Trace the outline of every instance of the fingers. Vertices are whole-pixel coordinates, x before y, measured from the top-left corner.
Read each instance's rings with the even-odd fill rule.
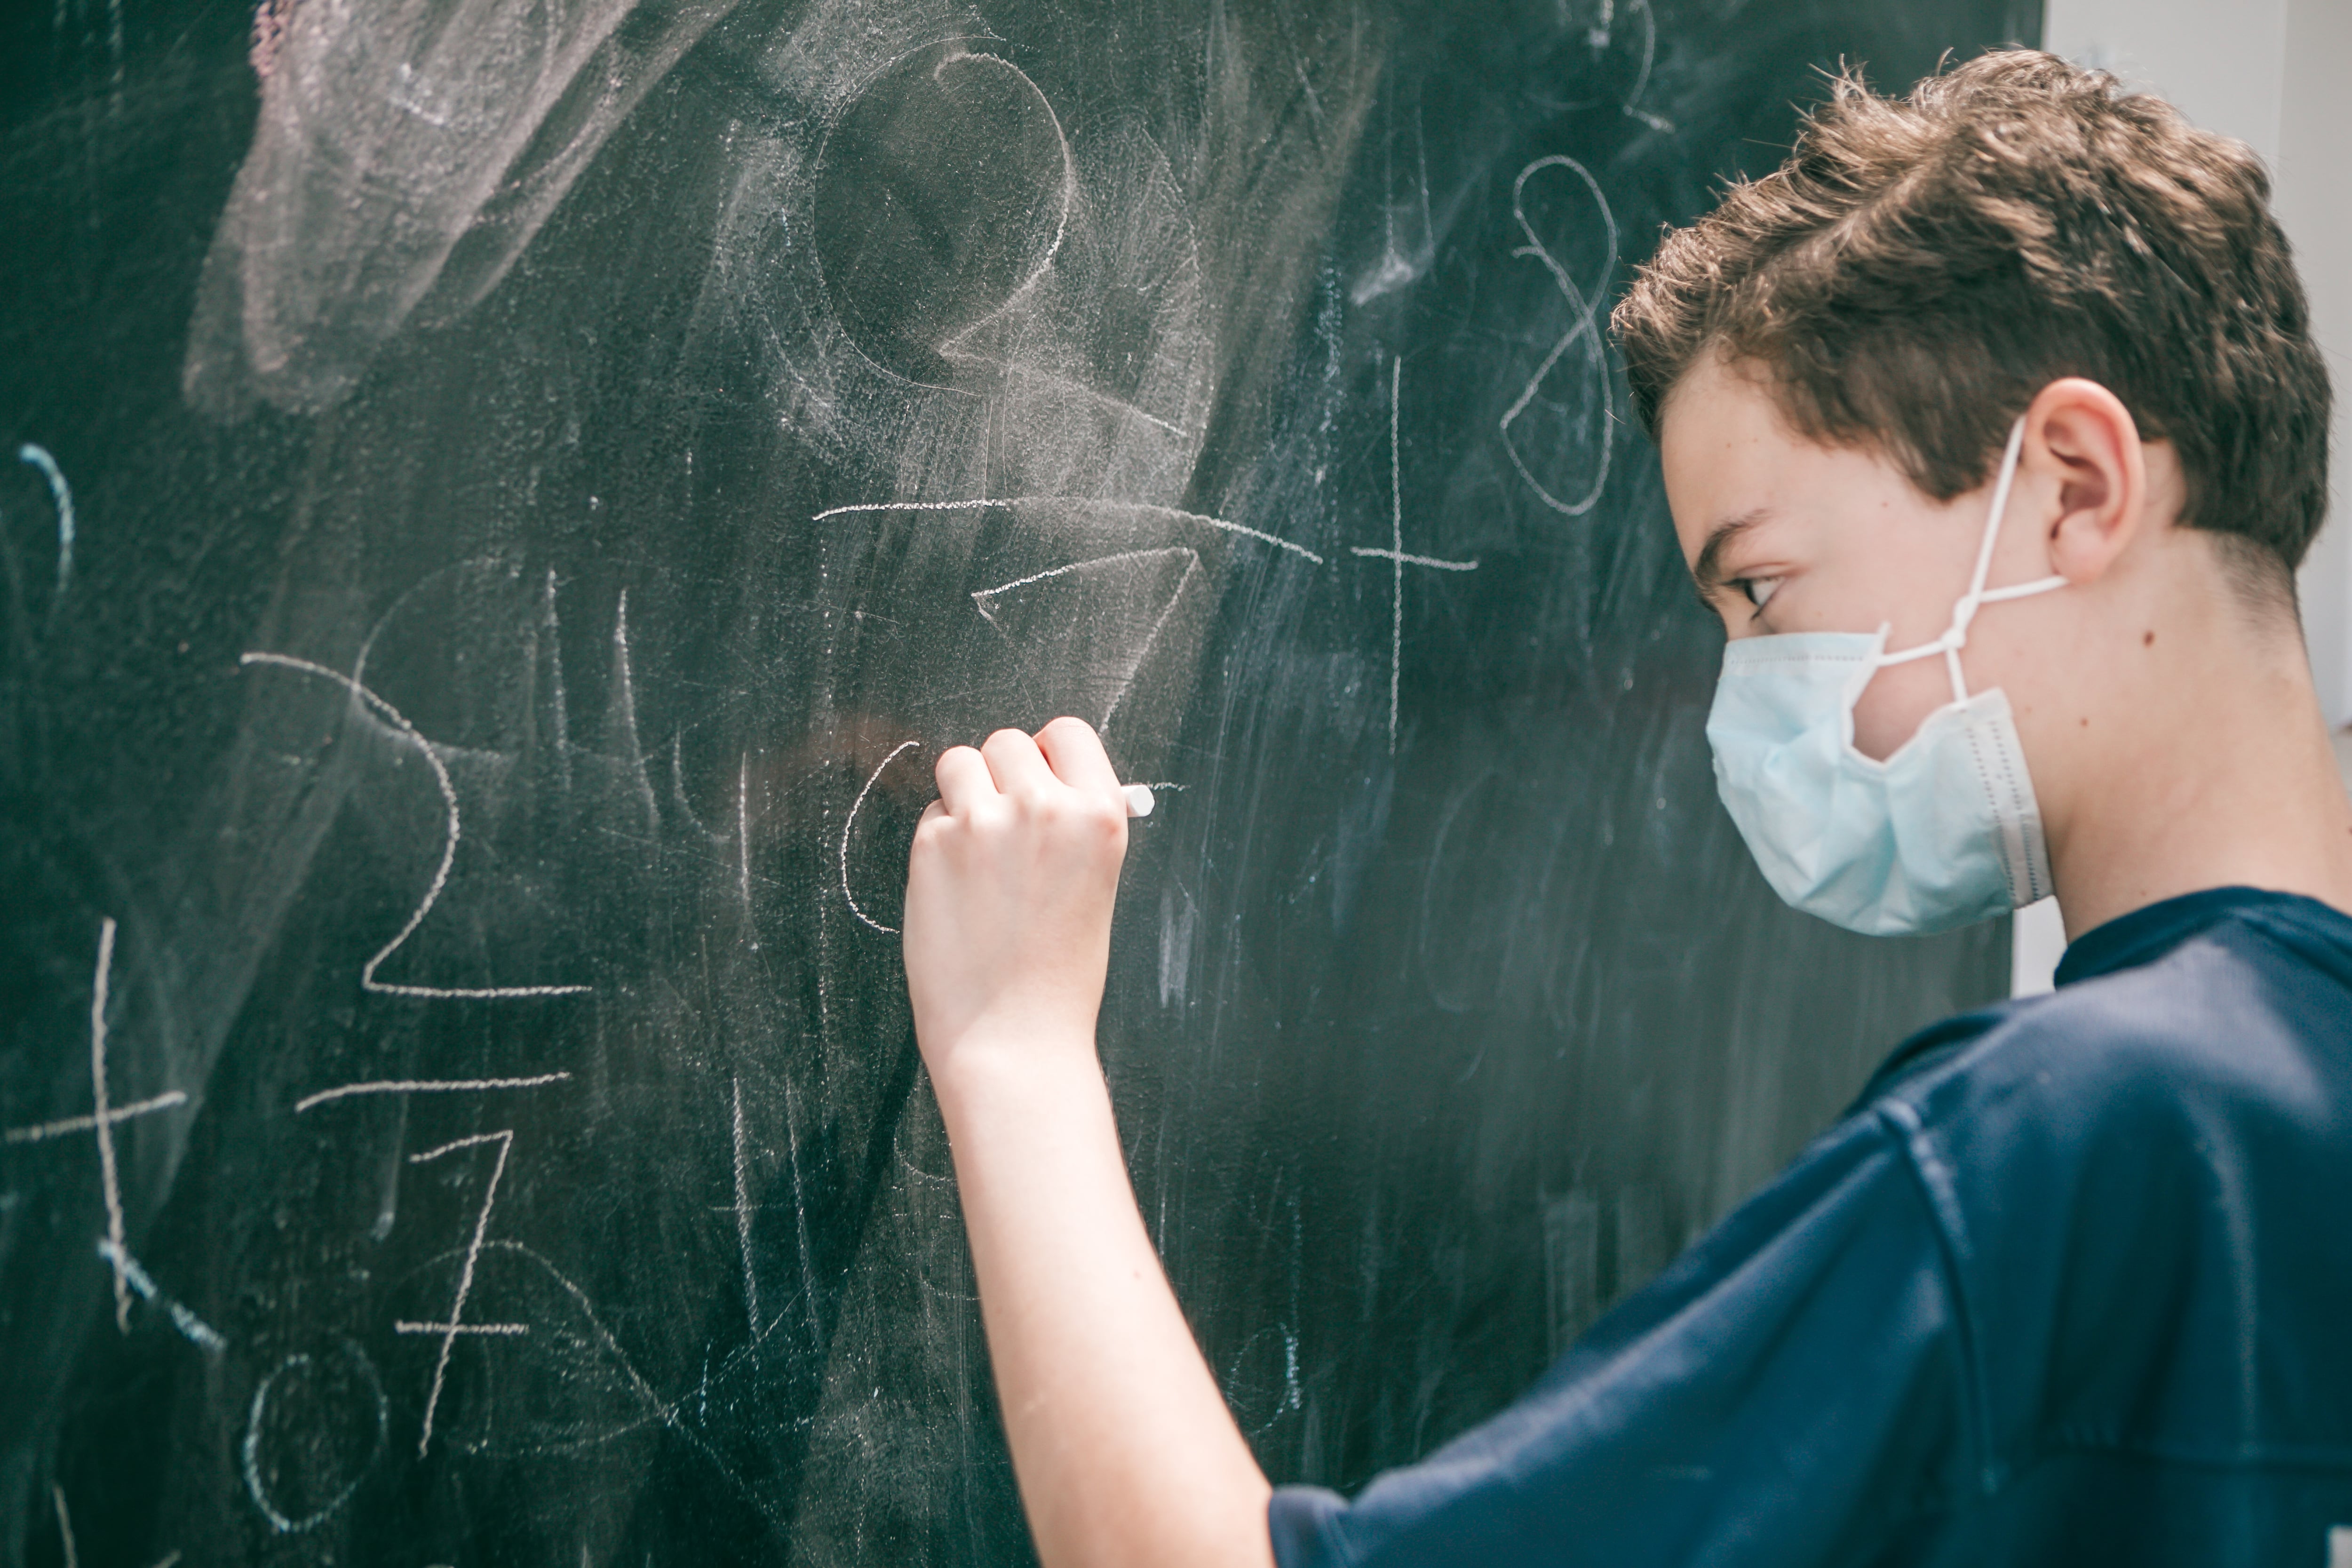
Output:
[[[1018,730],[1005,729],[990,735],[981,748],[997,789],[1005,795],[1033,797],[1050,792],[1057,783],[1033,737]]]
[[[977,749],[961,745],[944,752],[934,768],[941,800],[950,815],[964,816],[997,795],[1035,796],[1063,786],[1091,795],[1120,797],[1121,784],[1095,730],[1079,719],[1064,717],[1048,723],[1034,739],[1017,729],[1000,730]]]
[[[1095,731],[1082,720],[1065,716],[1055,720],[1037,733],[1035,743],[1055,774],[1066,785],[1089,793],[1119,795],[1121,784]]]
[[[998,792],[989,765],[980,752],[969,746],[957,746],[945,751],[935,766],[935,775],[940,793],[940,800],[950,815],[967,816]]]

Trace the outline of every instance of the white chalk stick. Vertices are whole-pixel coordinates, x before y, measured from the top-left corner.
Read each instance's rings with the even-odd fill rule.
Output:
[[[1122,786],[1130,816],[1139,818],[1150,816],[1154,807],[1155,799],[1151,787],[1143,784],[1132,784]]]

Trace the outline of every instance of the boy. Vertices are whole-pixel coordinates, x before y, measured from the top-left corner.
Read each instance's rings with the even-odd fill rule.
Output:
[[[1853,929],[1894,934],[1980,920],[2056,891],[2073,940],[2055,995],[1952,1018],[1900,1047],[1844,1119],[1651,1285],[1607,1316],[1515,1407],[1358,1497],[1266,1485],[1195,1349],[1135,1210],[1092,1042],[1125,829],[1118,780],[1090,731],[1072,720],[947,752],[913,852],[904,932],[917,1030],[950,1131],[1012,1452],[1044,1563],[1065,1564],[2079,1563],[2311,1564],[2351,1563],[2352,1433],[2352,820],[2305,669],[2291,574],[2324,514],[2327,386],[2261,170],[2248,153],[2050,55],[1991,54],[1887,101],[1843,79],[1781,168],[1665,242],[1614,316],[1687,563],[1730,638],[1709,731],[1724,800],[1769,878],[1787,900]]]

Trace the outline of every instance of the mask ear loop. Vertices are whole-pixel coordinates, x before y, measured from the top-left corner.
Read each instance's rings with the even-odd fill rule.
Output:
[[[2021,451],[2026,419],[2021,415],[2011,428],[1969,590],[1955,604],[1951,623],[1941,637],[1893,656],[1881,654],[1876,662],[1881,667],[1943,654],[1956,702],[1964,702],[1969,698],[1958,654],[1967,644],[1968,630],[1978,610],[1985,604],[2020,598],[2065,586],[2068,580],[2058,574],[2025,584],[1989,590],[1985,586]]]

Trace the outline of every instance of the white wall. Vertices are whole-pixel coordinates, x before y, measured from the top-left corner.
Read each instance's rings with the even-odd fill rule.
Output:
[[[2346,91],[2347,70],[2352,70],[2352,0],[2290,0],[2285,37],[2276,204],[2313,302],[2315,336],[2328,361],[2336,397],[2332,458],[2336,465],[2352,464],[2352,94]],[[2352,476],[2339,469],[2332,475],[2336,505],[2301,577],[2306,629],[2324,708],[2333,727],[2352,725],[2352,510],[2343,500],[2352,493]]]
[[[2281,128],[2281,94],[2291,0],[2045,0],[2044,47],[2080,63],[2114,72],[2134,86],[2157,89],[2198,125],[2244,140],[2275,165]]]
[[[2074,60],[2115,72],[2132,85],[2158,90],[2197,124],[2247,142],[2274,174],[2274,206],[2293,245],[2314,306],[2315,335],[2328,359],[2337,392],[2334,443],[2337,462],[2352,458],[2352,0],[2046,0],[2044,47]],[[2321,700],[2332,726],[2352,720],[2352,532],[2340,500],[2301,574],[2306,635]],[[2064,941],[2053,903],[2021,912],[2014,925],[2013,988],[2019,995],[2045,990]],[[2338,743],[2338,756],[2352,763],[2352,744]],[[2347,492],[2340,475],[2333,487],[2338,499]]]

